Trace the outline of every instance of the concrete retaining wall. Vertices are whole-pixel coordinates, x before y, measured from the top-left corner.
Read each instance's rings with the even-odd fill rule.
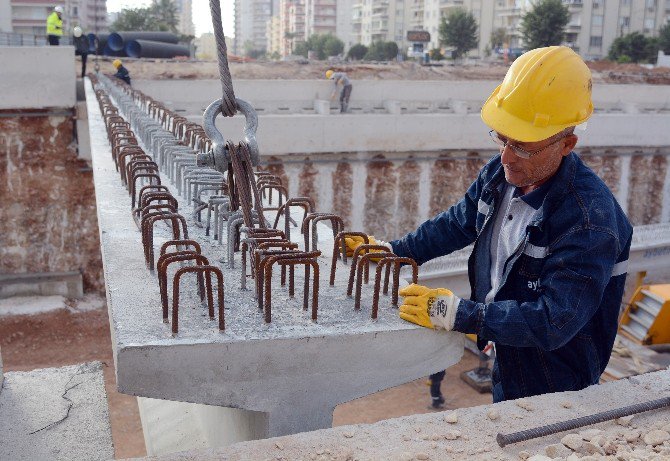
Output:
[[[103,284],[91,169],[86,162],[78,158],[75,134],[75,87],[74,56],[73,47],[19,47],[15,48],[0,48],[0,59],[3,63],[3,72],[0,81],[0,193],[4,203],[0,210],[0,273],[12,274],[80,271],[83,275],[85,289],[102,290]]]
[[[280,176],[288,186],[289,196],[309,196],[315,199],[317,209],[321,211],[331,210],[343,217],[347,226],[356,230],[363,230],[383,239],[397,238],[412,230],[423,221],[446,209],[460,199],[476,176],[479,170],[488,160],[493,152],[460,151],[437,152],[336,154],[308,156],[269,156],[264,158],[264,169]],[[670,222],[670,149],[581,149],[582,158],[609,186],[632,221],[636,225]]]

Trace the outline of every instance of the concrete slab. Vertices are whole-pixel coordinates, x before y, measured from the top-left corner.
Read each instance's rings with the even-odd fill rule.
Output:
[[[62,46],[56,47],[44,46],[42,47],[0,47],[0,60],[3,64],[3,75],[0,81],[0,92],[3,96],[0,100],[0,109],[70,108],[75,105],[75,81],[74,46]]]
[[[41,369],[28,372],[6,372],[0,400],[0,460],[107,460],[113,458],[114,454],[101,362],[94,362],[58,368]]]
[[[591,387],[581,391],[549,394],[524,399],[445,412],[404,417],[367,425],[340,426],[336,428],[258,441],[239,443],[223,449],[192,451],[142,459],[158,461],[200,461],[216,459],[231,461],[254,459],[296,460],[300,459],[323,460],[511,460],[526,459],[535,454],[547,455],[546,446],[561,443],[561,439],[568,431],[500,448],[495,439],[498,432],[509,433],[563,421],[634,404],[670,396],[670,371],[664,370]],[[574,430],[588,439],[595,437],[584,431],[596,429],[594,435],[619,436],[626,431],[642,433],[668,424],[667,408],[635,415],[631,422],[607,422]],[[611,458],[616,459],[667,459],[667,446],[660,447],[650,457],[635,456]],[[535,459],[564,459],[567,454]],[[639,438],[638,446],[647,448]]]
[[[81,271],[70,271],[68,272],[30,273],[8,274],[0,274],[0,299],[16,296],[28,296],[32,295],[45,296],[65,296],[71,298],[81,298],[83,295],[83,283]]]
[[[463,336],[458,333],[440,333],[420,328],[399,319],[388,298],[382,297],[379,320],[370,320],[371,290],[365,289],[361,311],[354,311],[352,299],[346,297],[347,265],[339,268],[335,287],[328,287],[326,279],[331,265],[324,256],[320,259],[321,275],[318,323],[313,323],[301,307],[300,288],[296,299],[289,298],[283,290],[273,291],[273,322],[266,325],[250,291],[239,290],[239,270],[224,269],[226,304],[226,332],[220,333],[195,300],[195,289],[184,282],[179,334],[172,338],[169,325],[162,323],[159,290],[156,277],[145,268],[140,235],[130,214],[130,199],[115,170],[97,102],[89,83],[87,93],[91,146],[107,295],[119,390],[124,393],[145,397],[236,408],[265,413],[257,429],[266,436],[285,434],[331,426],[333,408],[338,404],[413,380],[449,366],[459,360],[463,352]],[[189,218],[189,236],[200,241],[210,262],[219,262],[225,248],[209,238],[190,219],[191,209],[181,201],[180,212]],[[156,229],[155,245],[170,239],[166,229]],[[328,240],[321,234],[319,246],[328,253]],[[302,287],[301,276],[296,276],[296,287]]]

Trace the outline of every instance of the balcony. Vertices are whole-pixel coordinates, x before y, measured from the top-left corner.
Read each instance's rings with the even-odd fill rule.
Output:
[[[519,16],[522,14],[522,9],[517,7],[499,7],[501,8],[496,8],[496,15],[500,17]]]

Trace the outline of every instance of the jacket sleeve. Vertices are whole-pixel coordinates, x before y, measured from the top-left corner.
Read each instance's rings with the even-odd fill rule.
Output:
[[[610,231],[602,229],[587,229],[581,228],[565,235],[551,250],[540,276],[541,296],[534,302],[520,302],[512,300],[498,301],[484,304],[464,299],[459,304],[454,329],[466,333],[475,333],[480,337],[504,345],[519,347],[536,347],[546,350],[554,350],[566,344],[585,326],[600,305],[605,288],[613,275],[613,270],[618,258],[628,259],[627,249],[622,252],[621,243]]]
[[[416,230],[406,235],[400,239],[389,242],[394,253],[399,256],[413,258],[419,265],[432,259],[449,254],[454,251],[461,249],[474,242],[477,236],[476,225],[479,201],[488,171],[492,162],[488,163],[480,172],[478,177],[471,185],[462,199],[452,207],[420,225]]]

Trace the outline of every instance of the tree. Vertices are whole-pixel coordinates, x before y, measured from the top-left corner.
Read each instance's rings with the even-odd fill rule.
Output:
[[[659,30],[658,42],[659,48],[666,54],[670,54],[670,21],[663,26]]]
[[[561,0],[539,0],[528,13],[523,16],[521,23],[521,29],[525,44],[528,49],[557,45],[560,45],[564,38],[565,32],[565,28],[571,18],[567,7],[563,4]]]
[[[378,41],[372,43],[368,49],[364,57],[364,60],[382,61],[386,61],[391,60],[396,58],[398,53],[398,45],[394,42],[390,42]]]
[[[177,7],[173,0],[153,0],[152,4],[147,7],[141,8],[125,8],[120,11],[117,18],[110,26],[111,30],[120,31],[167,31],[177,33],[178,18],[177,17]]]
[[[656,62],[657,54],[659,47],[659,40],[654,38],[649,38],[638,32],[634,32],[621,37],[616,38],[610,47],[608,55],[608,59],[614,61],[623,63],[628,62],[632,62],[636,63],[644,61],[649,62]]]
[[[501,27],[502,28],[497,28],[492,31],[490,41],[492,49],[501,48],[504,44],[508,43],[508,38],[506,29]]]
[[[453,57],[458,58],[462,57],[471,49],[476,48],[478,41],[478,28],[476,20],[472,14],[461,8],[451,11],[447,17],[442,17],[439,26],[438,31],[439,41],[440,45],[446,46],[454,48]]]
[[[254,47],[254,43],[250,40],[244,41],[243,47],[245,56],[250,58],[255,59],[262,57],[266,54],[266,49],[258,49]]]
[[[365,45],[361,44],[357,44],[352,46],[349,50],[347,54],[347,58],[354,60],[359,60],[363,59],[368,50],[368,49]]]
[[[294,47],[293,54],[308,57],[308,52],[312,51],[316,53],[317,59],[324,60],[331,56],[336,56],[343,52],[344,48],[344,43],[339,39],[331,34],[314,34],[309,37],[306,42],[298,42]]]

